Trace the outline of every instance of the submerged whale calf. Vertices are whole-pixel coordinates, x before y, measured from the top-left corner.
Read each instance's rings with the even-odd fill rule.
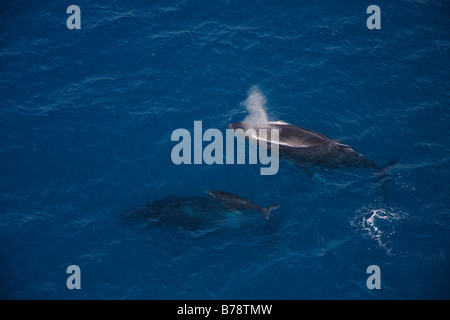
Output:
[[[375,163],[352,149],[349,145],[344,144],[339,141],[331,139],[317,132],[280,121],[275,122],[253,123],[240,122],[228,124],[230,129],[241,129],[245,131],[249,129],[254,129],[253,134],[244,135],[246,139],[252,142],[263,139],[267,141],[269,147],[271,143],[277,143],[279,148],[280,155],[292,161],[294,164],[303,169],[311,176],[313,174],[307,165],[314,164],[321,166],[332,168],[345,167],[351,167],[370,168],[379,171],[383,168],[378,167]],[[279,129],[278,143],[270,140],[270,129]],[[258,135],[259,129],[267,129],[268,135],[266,139]]]
[[[253,210],[260,211],[263,215],[265,219],[269,218],[271,212],[279,207],[279,205],[273,205],[266,208],[265,207],[261,207],[243,198],[227,192],[220,191],[209,190],[205,192],[210,195],[228,207],[239,210]]]

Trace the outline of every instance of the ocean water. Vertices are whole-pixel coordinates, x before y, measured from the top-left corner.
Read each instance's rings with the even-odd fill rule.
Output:
[[[0,3],[0,297],[4,299],[450,299],[450,171],[450,94],[449,62],[450,54],[450,3],[446,1],[271,1],[201,0],[153,1],[74,1],[5,1]],[[203,128],[226,129],[228,123],[243,120],[248,114],[244,102],[255,85],[266,100],[265,109],[268,120],[280,120],[311,129],[348,144],[381,166],[395,159],[382,183],[371,170],[313,168],[313,179],[284,159],[277,175],[260,176],[260,165],[175,165],[171,159],[171,134],[178,127],[193,131],[194,121],[203,121]],[[159,200],[165,205],[191,197],[207,197],[204,190],[228,191],[263,206],[280,204],[267,221],[254,212],[230,213],[228,219],[193,228],[184,228],[181,222],[161,226],[130,223],[123,214],[129,210]],[[381,8],[381,30],[368,30],[366,8],[373,3]],[[81,8],[81,29],[68,30],[66,8],[73,3]],[[68,265],[79,265],[81,289],[69,290],[66,285]],[[369,289],[366,284],[370,264],[379,266],[381,289]]]

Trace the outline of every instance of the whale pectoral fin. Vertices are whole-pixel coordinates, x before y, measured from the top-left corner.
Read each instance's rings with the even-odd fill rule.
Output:
[[[225,208],[230,211],[237,215],[243,214],[242,213],[242,212],[235,208],[231,206],[227,205],[225,205]]]
[[[312,179],[314,182],[321,183],[325,183],[326,181],[321,175],[316,173],[316,174],[313,175]]]
[[[302,170],[306,173],[309,178],[313,178],[314,177],[314,173],[310,167],[309,165],[297,162],[294,162],[294,164],[297,168]]]

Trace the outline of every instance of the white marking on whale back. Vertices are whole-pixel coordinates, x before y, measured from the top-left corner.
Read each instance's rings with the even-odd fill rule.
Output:
[[[284,121],[278,120],[280,121],[271,121],[267,123],[272,124],[278,124],[287,125],[291,125],[291,124]]]

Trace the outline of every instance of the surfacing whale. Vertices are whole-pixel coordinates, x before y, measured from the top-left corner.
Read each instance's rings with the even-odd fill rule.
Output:
[[[253,123],[239,122],[229,124],[228,128],[233,129],[241,129],[245,131],[249,129],[254,129],[256,134],[243,136],[252,143],[262,139],[266,140],[269,147],[273,143],[277,143],[279,148],[280,156],[284,157],[293,162],[297,166],[305,170],[311,177],[312,173],[308,165],[313,164],[329,168],[350,167],[369,168],[379,172],[382,169],[376,165],[373,161],[366,158],[362,155],[355,151],[348,145],[344,144],[337,140],[330,139],[322,134],[308,129],[302,128],[282,121],[270,122],[261,123]],[[278,142],[272,141],[270,135],[270,129],[279,129],[279,137]],[[258,134],[259,129],[267,129],[267,138],[265,139]]]

